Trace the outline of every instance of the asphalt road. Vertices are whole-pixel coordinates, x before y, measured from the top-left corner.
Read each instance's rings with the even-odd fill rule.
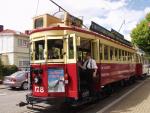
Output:
[[[18,104],[21,100],[25,100],[25,95],[27,92],[28,91],[23,91],[16,89],[18,90],[12,90],[8,88],[4,89],[0,89],[0,113],[21,113],[21,112],[26,110],[26,108],[20,108],[17,106],[15,105]]]
[[[0,89],[0,113],[60,113],[61,110],[60,110],[58,106],[52,106],[47,104],[41,103],[36,106],[33,106],[33,109],[31,105],[25,106],[26,107],[21,107],[17,106],[18,103],[22,101],[25,101],[25,95],[29,92],[27,91],[23,91],[19,89],[13,90],[9,88],[5,88],[7,89]],[[86,105],[81,106],[76,108],[73,108],[70,112],[71,113],[99,113],[99,111],[100,111],[111,103],[113,102],[120,97],[135,87],[142,82],[145,82],[143,81],[137,81],[137,82],[131,85],[120,90],[108,97],[98,102]],[[68,113],[68,112],[64,112],[64,113]]]

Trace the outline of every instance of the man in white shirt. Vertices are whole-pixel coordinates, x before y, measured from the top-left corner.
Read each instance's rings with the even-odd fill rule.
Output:
[[[80,64],[78,64],[79,67],[83,69],[85,78],[87,82],[87,86],[90,92],[90,96],[93,96],[94,91],[93,88],[93,82],[94,84],[93,78],[96,78],[97,68],[98,68],[95,60],[93,59],[92,58],[90,53],[87,53],[86,56],[86,60],[83,65],[83,66]]]

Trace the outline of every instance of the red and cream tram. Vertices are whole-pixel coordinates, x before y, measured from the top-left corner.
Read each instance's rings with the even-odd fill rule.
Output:
[[[81,76],[87,76],[85,75],[81,75],[80,71],[77,65],[78,60],[79,56],[84,63],[85,54],[89,51],[92,55],[93,59],[95,59],[98,67],[97,75],[97,79],[93,87],[96,93],[100,94],[104,88],[113,84],[117,82],[124,82],[129,80],[133,80],[137,76],[141,76],[142,72],[142,65],[140,61],[140,56],[136,54],[136,50],[134,48],[131,43],[124,39],[123,35],[120,34],[114,30],[109,31],[97,24],[93,22],[92,23],[89,29],[82,28],[83,21],[65,12],[64,19],[60,18],[47,14],[35,17],[33,20],[34,24],[34,28],[31,33],[30,36],[31,47],[30,51],[31,59],[31,77],[30,79],[32,88],[31,93],[27,95],[27,103],[34,103],[34,101],[40,101],[45,100],[56,103],[61,100],[69,102],[71,104],[78,100],[83,100],[81,101],[89,100],[89,92],[87,88],[86,89],[86,84],[91,84],[85,82],[80,79]]]

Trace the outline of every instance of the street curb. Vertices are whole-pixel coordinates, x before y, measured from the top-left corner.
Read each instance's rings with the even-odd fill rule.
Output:
[[[7,86],[6,86],[2,84],[0,84],[0,89],[6,89]]]
[[[0,89],[5,89],[5,87],[0,87]]]
[[[119,102],[123,99],[125,98],[134,91],[145,83],[144,81],[142,82],[135,87],[130,90],[126,93],[111,103],[103,108],[99,111],[96,113],[105,113],[105,111],[112,107],[114,105]]]
[[[0,89],[5,89],[6,88],[3,84],[3,82],[4,81],[0,80]]]

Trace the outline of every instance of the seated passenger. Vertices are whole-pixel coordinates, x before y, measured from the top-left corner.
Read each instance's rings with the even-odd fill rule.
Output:
[[[52,47],[48,50],[48,59],[53,59],[54,55],[54,53]]]

